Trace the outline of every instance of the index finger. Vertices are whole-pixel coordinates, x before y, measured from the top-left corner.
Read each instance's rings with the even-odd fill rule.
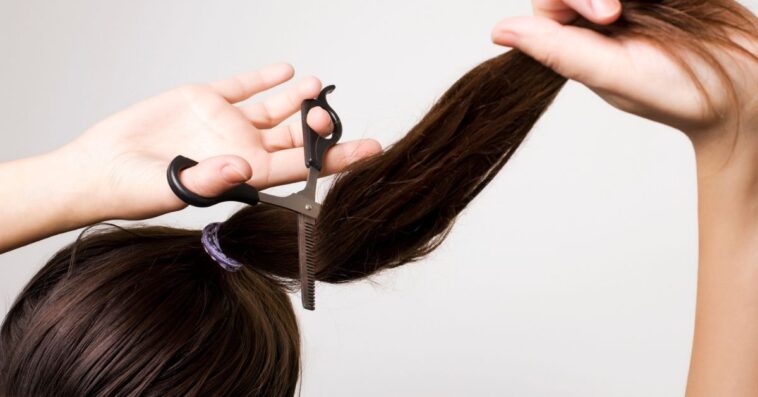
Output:
[[[244,100],[258,93],[274,87],[292,78],[294,71],[293,67],[285,62],[268,66],[262,69],[237,75],[231,78],[217,81],[210,84],[215,91],[231,103],[236,103]]]
[[[620,16],[622,8],[619,0],[533,0],[532,4],[535,15],[550,18],[562,24],[568,23],[572,21],[579,15],[593,22],[600,24],[608,24],[614,21]]]

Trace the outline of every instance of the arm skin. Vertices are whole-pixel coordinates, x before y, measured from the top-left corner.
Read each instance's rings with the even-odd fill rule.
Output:
[[[0,219],[4,227],[0,229],[0,253],[65,231],[73,230],[82,226],[95,223],[106,218],[94,211],[96,206],[87,205],[86,188],[82,185],[87,182],[71,177],[78,174],[66,170],[65,164],[72,164],[69,151],[61,149],[50,153],[0,164],[0,195],[4,203],[0,208]]]
[[[699,228],[699,267],[694,341],[687,390],[687,397],[724,396],[745,397],[758,395],[758,126],[748,131],[742,131],[737,149],[726,164],[714,170],[710,162],[712,155],[709,147],[695,145],[698,167]]]
[[[4,200],[0,210],[0,253],[57,234],[111,219],[146,219],[187,207],[173,193],[167,183],[165,173],[169,162],[179,154],[195,159],[199,164],[184,171],[180,176],[184,185],[201,196],[214,197],[243,182],[261,189],[306,179],[307,169],[303,162],[301,121],[288,125],[280,124],[299,109],[303,100],[317,97],[322,83],[314,77],[308,77],[263,102],[237,104],[256,94],[280,85],[292,78],[294,71],[289,64],[275,64],[260,70],[207,84],[197,84],[180,87],[134,105],[96,124],[75,140],[52,152],[0,164],[0,196]],[[364,139],[337,144],[325,154],[324,174],[338,172],[353,162],[381,151],[380,145],[375,140]],[[324,109],[314,108],[307,114],[307,123],[318,133],[324,135],[331,131],[331,120]]]
[[[616,20],[622,11],[618,0],[532,0],[536,16],[505,19],[494,28],[492,38],[498,44],[518,48],[566,77],[583,83],[612,105],[622,110],[666,124],[683,131],[691,140],[695,149],[698,181],[699,241],[699,269],[694,338],[686,397],[758,397],[758,96],[758,62],[745,58],[728,58],[721,63],[728,66],[730,78],[737,88],[738,104],[728,100],[725,88],[718,83],[719,79],[706,77],[708,93],[723,116],[718,118],[703,118],[703,108],[694,99],[700,96],[679,69],[657,49],[635,39],[610,39],[586,30],[566,25],[580,15],[599,24],[606,24]],[[739,44],[754,54],[758,54],[758,45],[754,35]]]

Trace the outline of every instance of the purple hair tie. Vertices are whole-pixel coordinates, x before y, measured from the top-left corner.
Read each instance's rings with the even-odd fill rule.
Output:
[[[207,254],[225,270],[231,272],[237,271],[243,264],[225,255],[221,249],[218,234],[221,224],[217,222],[206,225],[203,230],[201,240],[203,247]]]

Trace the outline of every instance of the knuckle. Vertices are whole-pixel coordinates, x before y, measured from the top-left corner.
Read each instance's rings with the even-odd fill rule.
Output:
[[[559,42],[553,34],[551,38],[547,39],[544,52],[542,52],[542,55],[539,60],[546,66],[551,69],[563,75],[562,66],[562,47]]]
[[[287,136],[289,137],[289,147],[296,147],[298,146],[298,142],[297,135],[295,130],[292,126],[288,126],[287,130],[288,132]]]
[[[554,8],[555,6],[555,0],[532,0],[532,10],[535,15],[543,15],[547,9]]]
[[[239,98],[244,96],[246,90],[244,81],[238,76],[233,76],[230,80],[232,87],[232,97]]]
[[[176,89],[179,93],[188,98],[192,99],[197,97],[203,95],[208,92],[209,88],[207,84],[197,83],[192,83],[190,84],[186,84],[181,86]]]
[[[259,114],[260,122],[265,125],[270,127],[274,125],[275,123],[274,117],[272,115],[271,110],[267,102],[260,102],[260,110]]]

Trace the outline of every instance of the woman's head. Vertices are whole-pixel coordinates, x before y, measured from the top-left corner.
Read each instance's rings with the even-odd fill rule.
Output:
[[[234,273],[227,272],[210,259],[203,250],[198,232],[156,227],[125,229],[111,227],[90,232],[76,244],[59,252],[31,281],[11,310],[2,331],[0,346],[2,368],[0,394],[10,396],[80,396],[111,395],[138,396],[193,395],[241,395],[280,396],[293,395],[299,372],[299,336],[295,316],[288,296],[278,281],[247,266]]]

